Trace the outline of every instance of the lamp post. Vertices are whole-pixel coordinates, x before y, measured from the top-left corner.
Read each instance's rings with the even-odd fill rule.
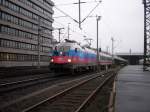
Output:
[[[101,18],[101,16],[96,16],[97,28],[97,69],[99,72],[99,49],[98,45],[99,46],[98,42],[99,38],[98,40],[99,35],[98,31],[99,29],[98,24]]]
[[[70,23],[68,23],[68,41],[70,38]]]
[[[114,64],[114,38],[113,37],[111,38],[112,44],[112,64]]]
[[[60,40],[61,30],[65,28],[59,28],[58,27],[59,37],[59,44],[60,42],[61,38]]]

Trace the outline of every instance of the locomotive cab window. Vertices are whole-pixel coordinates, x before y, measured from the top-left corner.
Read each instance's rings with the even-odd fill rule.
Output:
[[[59,56],[59,54],[57,46],[56,46],[53,51],[53,56]]]
[[[70,46],[57,46],[59,47],[56,46],[53,52],[53,56],[68,56],[70,54],[68,53],[70,49]]]
[[[78,51],[78,49],[76,47],[75,50],[76,54]]]
[[[66,52],[70,50],[70,46],[59,46],[58,49],[60,51]]]

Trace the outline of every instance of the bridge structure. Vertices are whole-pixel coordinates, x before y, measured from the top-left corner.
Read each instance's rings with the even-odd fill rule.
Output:
[[[140,60],[142,60],[144,55],[143,53],[116,53],[116,55],[123,58],[127,60],[129,65],[139,65],[140,64]]]

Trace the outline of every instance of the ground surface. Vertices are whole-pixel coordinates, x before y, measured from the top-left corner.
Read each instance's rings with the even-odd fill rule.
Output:
[[[143,72],[142,67],[143,66],[127,66],[121,70],[118,75],[116,83],[116,105],[116,112],[150,112],[150,72]]]

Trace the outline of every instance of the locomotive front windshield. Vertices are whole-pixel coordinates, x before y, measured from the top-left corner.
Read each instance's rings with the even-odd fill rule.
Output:
[[[68,52],[70,50],[70,46],[58,46],[58,51],[64,52]]]
[[[70,46],[56,46],[54,50],[53,51],[53,56],[69,56],[69,54]]]

